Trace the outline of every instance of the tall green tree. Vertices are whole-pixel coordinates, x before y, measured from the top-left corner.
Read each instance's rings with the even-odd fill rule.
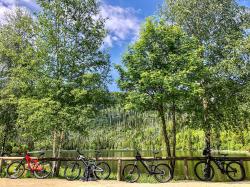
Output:
[[[127,108],[131,109],[131,108],[143,111],[147,110],[152,111],[157,111],[161,122],[161,129],[165,146],[164,147],[168,156],[176,156],[175,152],[176,148],[176,125],[177,127],[176,114],[178,104],[184,95],[199,93],[199,84],[196,83],[197,74],[196,73],[202,63],[200,57],[202,49],[199,45],[198,41],[194,38],[189,37],[184,33],[180,27],[174,25],[170,26],[161,21],[156,21],[148,18],[141,31],[139,39],[132,45],[124,55],[123,60],[124,67],[118,66],[120,74],[119,86],[127,95],[125,102]],[[169,111],[172,115],[172,125],[167,123],[166,116]]]
[[[43,130],[45,125],[48,132],[51,132],[51,137],[53,141],[53,156],[60,156],[60,150],[63,144],[66,131],[71,130],[84,131],[84,125],[87,119],[93,117],[98,110],[104,106],[108,98],[107,84],[109,80],[109,70],[110,68],[109,55],[100,49],[103,44],[103,40],[106,35],[106,31],[104,27],[104,22],[99,13],[99,4],[94,0],[75,0],[71,1],[65,0],[56,0],[52,1],[38,1],[39,5],[41,6],[42,10],[38,17],[38,28],[36,44],[38,56],[38,61],[43,65],[39,72],[39,78],[37,82],[36,90],[37,94],[30,97],[23,97],[19,104],[19,111],[22,115],[19,116],[19,123],[23,126],[33,126],[33,128],[37,128],[35,124],[41,125]]]
[[[3,136],[2,151],[3,151],[7,141],[9,133],[16,129],[16,122],[18,114],[17,110],[18,100],[23,94],[31,94],[34,87],[34,79],[35,75],[34,73],[37,67],[35,61],[36,57],[34,47],[34,32],[36,28],[31,16],[28,12],[22,9],[17,9],[11,14],[6,14],[5,21],[0,27],[0,65],[1,69],[0,76],[0,125],[2,125],[4,131]]]
[[[245,30],[249,25],[249,13],[245,7],[241,7],[235,0],[224,0],[220,1],[214,0],[206,0],[202,1],[196,0],[166,0],[166,5],[163,9],[163,15],[168,22],[173,22],[179,24],[189,36],[195,36],[204,47],[203,59],[204,68],[199,81],[205,93],[200,98],[193,99],[202,111],[202,115],[195,115],[197,116],[201,116],[200,120],[206,132],[206,142],[209,147],[210,143],[211,126],[216,124],[213,122],[214,116],[218,117],[219,109],[228,104],[225,96],[233,95],[233,92],[241,92],[238,90],[243,88],[242,81],[246,84],[243,80],[245,76],[244,67],[245,60],[241,57],[237,55],[237,60],[234,58],[233,60],[229,58],[235,55],[234,46],[240,41],[244,39]],[[218,119],[216,123],[218,124]]]

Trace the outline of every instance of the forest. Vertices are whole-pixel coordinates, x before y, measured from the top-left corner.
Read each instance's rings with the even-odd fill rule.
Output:
[[[70,150],[78,148],[86,150],[104,149],[109,150],[125,149],[164,150],[168,156],[176,157],[176,150],[201,150],[207,145],[219,150],[241,150],[250,151],[250,36],[250,8],[241,5],[235,0],[166,0],[155,15],[147,18],[142,25],[137,40],[130,44],[122,58],[122,64],[112,65],[109,52],[104,46],[104,40],[109,31],[105,27],[106,20],[100,13],[100,2],[96,0],[56,0],[52,1],[36,0],[42,11],[34,15],[22,8],[18,8],[13,12],[6,14],[4,22],[0,26],[0,134],[1,152],[13,152],[20,153],[26,150],[52,150],[54,157],[60,157],[60,150]],[[114,81],[118,84],[120,91],[111,92],[107,86]],[[110,72],[113,67],[119,72],[118,80],[113,80]]]

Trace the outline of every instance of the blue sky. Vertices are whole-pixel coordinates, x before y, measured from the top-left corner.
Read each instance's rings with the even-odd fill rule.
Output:
[[[121,61],[122,54],[125,52],[129,44],[135,40],[139,33],[139,30],[141,25],[144,21],[146,17],[150,16],[157,12],[157,11],[164,1],[165,0],[104,0],[105,4],[107,4],[117,8],[120,7],[127,11],[124,12],[124,17],[128,18],[130,20],[127,20],[133,22],[133,26],[132,28],[128,28],[124,22],[124,21],[119,19],[120,23],[122,24],[118,26],[120,27],[125,27],[124,30],[127,30],[126,37],[117,41],[112,41],[112,45],[108,46],[110,48],[111,60],[112,64],[119,64]],[[116,81],[119,76],[117,71],[113,69],[111,73],[114,81],[113,82],[108,88],[112,91],[116,91],[118,90],[117,86]],[[116,23],[112,23],[110,28],[107,28],[112,31],[110,31],[111,35],[115,35],[117,33],[112,33],[113,27],[115,27]],[[111,17],[111,20],[107,20],[111,22],[113,21],[112,16],[114,16],[114,14],[110,13]]]
[[[105,17],[109,18],[106,23],[106,27],[109,31],[108,35],[105,39],[105,46],[109,51],[111,56],[111,60],[112,64],[117,64],[121,63],[121,59],[122,55],[126,50],[128,46],[131,42],[135,41],[139,33],[140,26],[144,22],[145,18],[152,15],[157,12],[158,8],[165,0],[102,0],[101,14]],[[36,3],[36,0],[0,0],[0,22],[4,17],[4,12],[12,11],[16,6],[24,7],[32,11],[39,11],[39,7]],[[113,78],[113,83],[108,87],[112,91],[117,91],[118,89],[115,81],[118,77],[116,70],[112,69],[111,73]],[[250,0],[237,0],[241,4],[250,7]]]

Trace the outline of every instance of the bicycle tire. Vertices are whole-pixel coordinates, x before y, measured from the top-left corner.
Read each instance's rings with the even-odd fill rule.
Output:
[[[211,181],[213,179],[214,175],[215,174],[214,169],[210,163],[208,167],[207,165],[209,164],[205,161],[201,161],[197,163],[196,164],[194,168],[194,171],[197,178],[202,181]],[[205,172],[207,171],[205,171],[209,166],[210,170],[209,176],[207,176],[208,174],[206,176]]]
[[[170,167],[166,164],[160,164],[156,165],[154,172],[156,173],[157,172],[160,174],[154,174],[154,177],[158,182],[163,183],[169,182],[172,178],[172,172]],[[164,176],[168,176],[164,179],[163,178]]]
[[[125,165],[125,167],[123,169],[122,173],[123,179],[127,182],[133,183],[137,181],[138,181],[138,180],[140,177],[140,171],[137,166],[138,165],[131,164],[127,164],[129,165]],[[131,175],[134,174],[135,174],[135,176],[133,180]]]
[[[236,161],[232,161],[228,163],[226,169],[226,175],[233,181],[240,181],[244,180],[246,176],[245,171],[245,170],[242,164]],[[233,174],[237,173],[237,169],[236,166],[239,166],[240,174],[239,178],[235,178],[235,174],[233,177],[230,173],[235,173]],[[232,165],[237,165],[235,166]]]
[[[111,173],[111,169],[108,163],[104,162],[98,162],[95,167],[95,168],[94,172],[96,177],[98,178],[96,179],[100,179],[103,180],[108,179]],[[99,168],[103,169],[101,170],[103,171],[98,171]]]
[[[12,162],[12,163],[8,165],[7,170],[7,176],[12,179],[16,179],[21,177],[23,174],[25,170],[25,168],[24,164],[20,161],[16,161]],[[14,170],[14,173],[12,173],[12,170]],[[15,165],[16,163],[16,167]],[[17,171],[16,169],[17,167]]]
[[[37,168],[40,170],[35,170],[34,172],[34,176],[39,179],[43,179],[49,177],[49,176],[52,172],[52,166],[50,162],[46,161],[42,161],[38,163]]]
[[[64,177],[68,180],[70,181],[75,180],[79,177],[81,172],[81,168],[79,164],[76,161],[75,163],[71,163],[67,165],[66,166],[64,172]]]

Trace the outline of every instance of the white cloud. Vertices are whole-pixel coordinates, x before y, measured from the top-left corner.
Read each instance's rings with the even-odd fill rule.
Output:
[[[0,0],[0,22],[4,22],[5,16],[5,14],[15,10],[15,8],[20,7],[27,9],[32,12],[36,12],[40,10],[40,8],[38,4],[37,5],[36,0]]]
[[[122,42],[123,41],[128,41],[126,40],[134,41],[137,36],[138,36],[140,24],[140,20],[136,17],[137,12],[135,9],[131,8],[124,8],[119,6],[115,6],[109,5],[105,3],[101,3],[101,15],[105,18],[107,18],[106,23],[106,27],[109,32],[108,36],[106,37],[104,41],[104,45],[108,47],[112,47],[114,43],[118,44]],[[0,0],[0,22],[3,22],[5,15],[6,12],[10,12],[14,10],[16,7],[22,7],[27,9],[31,11],[32,12],[36,12],[40,10],[39,6],[36,2],[36,0]]]
[[[9,0],[11,1],[7,1],[5,2],[4,0],[0,0],[0,22],[3,22],[5,15],[5,14],[9,13],[15,9],[15,4],[14,6],[13,1]]]
[[[132,8],[125,8],[117,6],[108,5],[104,3],[101,7],[101,13],[104,18],[107,18],[106,23],[106,27],[109,32],[109,33],[104,42],[106,46],[111,47],[114,45],[112,44],[119,42],[124,41],[129,39],[132,40],[138,35],[140,26],[140,21],[136,16],[137,12]]]
[[[8,8],[20,6],[18,7],[27,7],[25,8],[32,10],[30,11],[35,11],[39,10],[39,6],[36,2],[36,0],[0,0],[0,6],[3,6]]]

